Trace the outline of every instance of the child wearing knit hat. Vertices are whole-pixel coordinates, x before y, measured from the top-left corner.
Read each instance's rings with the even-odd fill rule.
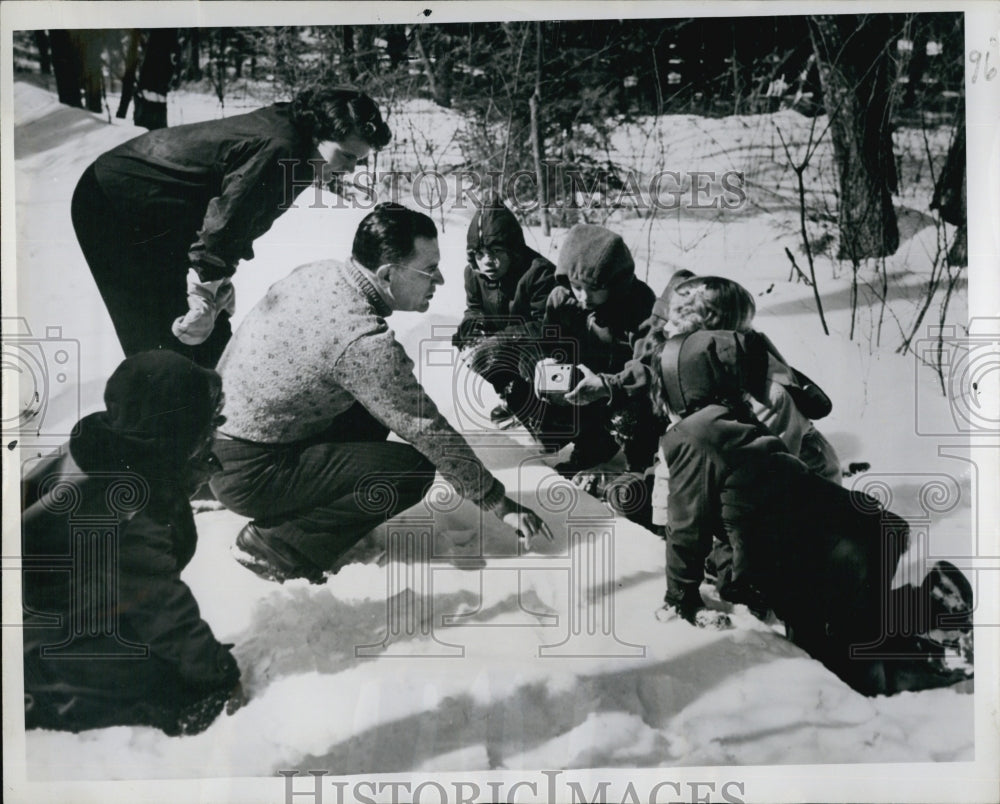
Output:
[[[604,227],[579,223],[569,231],[561,247],[555,274],[556,286],[548,296],[544,320],[547,332],[558,334],[543,341],[543,349],[551,360],[554,353],[569,343],[576,352],[573,361],[590,373],[617,373],[631,358],[643,324],[652,312],[655,296],[648,286],[636,277],[633,258],[622,238]],[[556,470],[568,477],[612,458],[620,448],[610,432],[610,407],[603,401],[570,410],[558,396],[546,409],[549,422],[565,424],[565,420],[576,418],[561,441],[573,443],[574,450],[568,459],[556,465]]]

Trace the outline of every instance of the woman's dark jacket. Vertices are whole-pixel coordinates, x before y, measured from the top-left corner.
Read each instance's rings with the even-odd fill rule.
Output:
[[[253,259],[252,243],[284,212],[290,208],[297,193],[312,183],[323,161],[310,135],[292,123],[289,103],[278,103],[244,115],[151,131],[110,150],[94,162],[97,183],[117,207],[121,224],[147,234],[153,247],[172,257],[165,267],[186,256],[205,281],[232,275],[239,260]]]

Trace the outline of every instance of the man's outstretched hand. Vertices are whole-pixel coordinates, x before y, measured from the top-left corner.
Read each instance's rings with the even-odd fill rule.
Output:
[[[508,497],[504,497],[502,501],[493,509],[494,513],[506,524],[515,530],[529,548],[533,539],[540,536],[551,542],[555,538],[546,523],[531,509],[523,506]]]

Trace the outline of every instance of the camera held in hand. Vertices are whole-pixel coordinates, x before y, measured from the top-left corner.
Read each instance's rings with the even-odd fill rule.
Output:
[[[577,365],[542,361],[536,365],[534,382],[536,393],[542,398],[560,397],[572,390],[580,381],[584,377]]]

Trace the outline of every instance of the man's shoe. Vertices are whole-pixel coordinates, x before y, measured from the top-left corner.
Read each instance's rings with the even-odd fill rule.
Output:
[[[303,578],[314,584],[322,584],[326,581],[324,572],[306,559],[296,550],[289,545],[263,534],[251,521],[238,534],[233,550],[234,557],[239,563],[263,579],[283,583],[287,580]]]

